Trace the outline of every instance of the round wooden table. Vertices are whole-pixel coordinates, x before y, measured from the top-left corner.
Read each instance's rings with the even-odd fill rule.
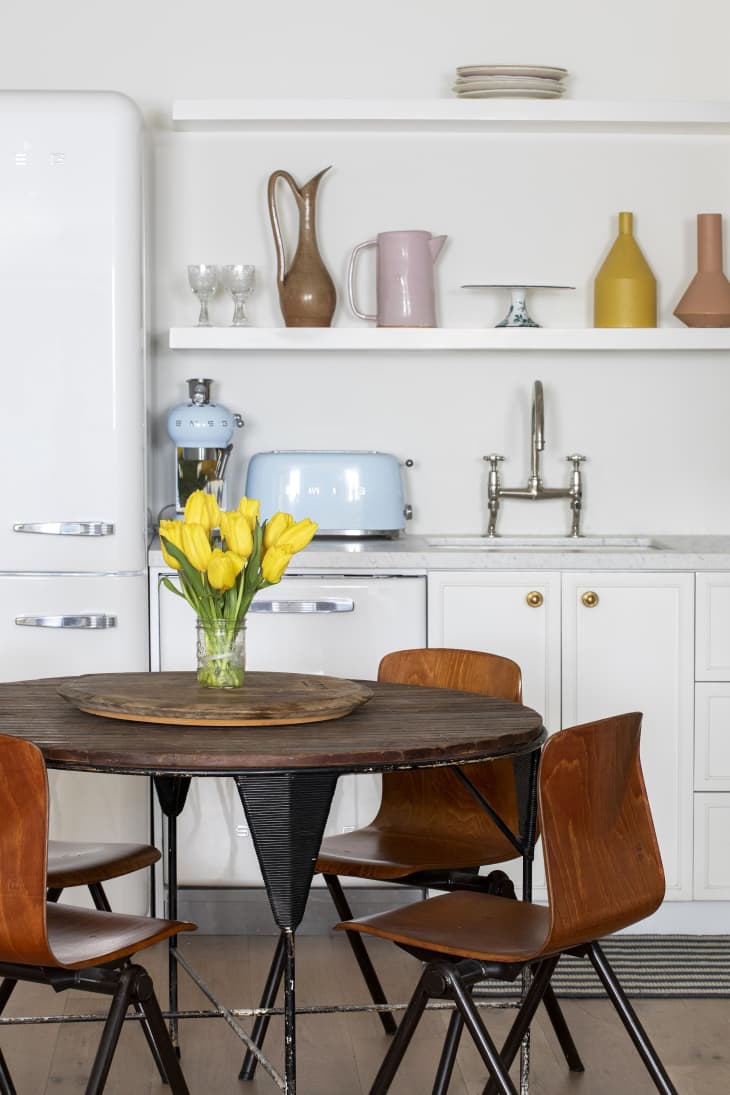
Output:
[[[522,705],[473,693],[364,681],[373,697],[346,716],[327,721],[296,724],[230,727],[157,724],[85,713],[60,696],[58,690],[66,681],[95,681],[89,678],[53,678],[0,684],[0,732],[32,740],[40,747],[49,768],[151,775],[169,826],[168,873],[170,917],[176,916],[175,819],[183,808],[191,776],[231,776],[236,782],[253,840],[274,919],[287,938],[285,983],[285,1092],[296,1095],[294,934],[301,921],[337,779],[341,774],[438,765],[457,765],[504,756],[536,755],[546,735],[540,714]],[[173,693],[193,674],[167,673],[140,676]],[[279,674],[248,674],[259,686],[267,676],[274,687]],[[121,682],[131,675],[112,675]]]

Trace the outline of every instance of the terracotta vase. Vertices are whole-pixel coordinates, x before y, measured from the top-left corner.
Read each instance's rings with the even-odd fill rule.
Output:
[[[289,173],[283,170],[275,171],[268,180],[268,206],[277,254],[277,279],[281,309],[286,327],[329,327],[336,307],[336,292],[335,287],[319,253],[316,236],[315,207],[318,186],[329,166],[300,187]],[[299,229],[297,246],[288,270],[276,202],[276,182],[281,179],[287,183],[297,203],[299,215]]]
[[[656,280],[633,235],[633,214],[629,212],[619,212],[619,233],[596,277],[594,285],[594,328],[632,328],[657,327]]]
[[[730,327],[730,283],[723,273],[722,217],[720,213],[697,214],[697,272],[674,311],[674,315],[689,327]]]

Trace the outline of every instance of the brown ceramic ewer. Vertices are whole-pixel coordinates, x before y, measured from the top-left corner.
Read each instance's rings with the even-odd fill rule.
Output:
[[[277,254],[277,279],[281,310],[287,327],[330,327],[336,304],[336,289],[318,251],[315,223],[315,203],[318,186],[323,176],[331,168],[327,167],[300,187],[288,172],[281,170],[273,172],[268,181],[268,206]],[[288,270],[279,221],[275,192],[276,184],[280,178],[288,184],[297,203],[299,214],[299,231],[297,247]]]
[[[730,284],[723,271],[722,215],[718,213],[697,214],[697,242],[698,270],[674,311],[674,315],[689,327],[730,327]]]

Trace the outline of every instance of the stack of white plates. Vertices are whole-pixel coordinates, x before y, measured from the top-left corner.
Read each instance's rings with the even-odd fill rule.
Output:
[[[566,69],[553,66],[495,64],[491,65],[473,65],[457,67],[457,79],[453,89],[459,98],[483,98],[498,97],[539,98],[548,99],[561,97],[564,92],[564,81],[568,74]]]

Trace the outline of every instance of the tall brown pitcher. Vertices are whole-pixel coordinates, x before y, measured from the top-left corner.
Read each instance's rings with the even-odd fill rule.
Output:
[[[315,223],[315,203],[318,186],[323,176],[331,168],[327,167],[300,187],[288,172],[279,169],[270,176],[268,183],[268,205],[277,255],[277,279],[281,309],[286,327],[330,327],[336,304],[336,292],[335,287],[318,251]],[[299,214],[299,233],[297,247],[288,270],[277,210],[275,190],[279,178],[287,182],[297,203]]]

